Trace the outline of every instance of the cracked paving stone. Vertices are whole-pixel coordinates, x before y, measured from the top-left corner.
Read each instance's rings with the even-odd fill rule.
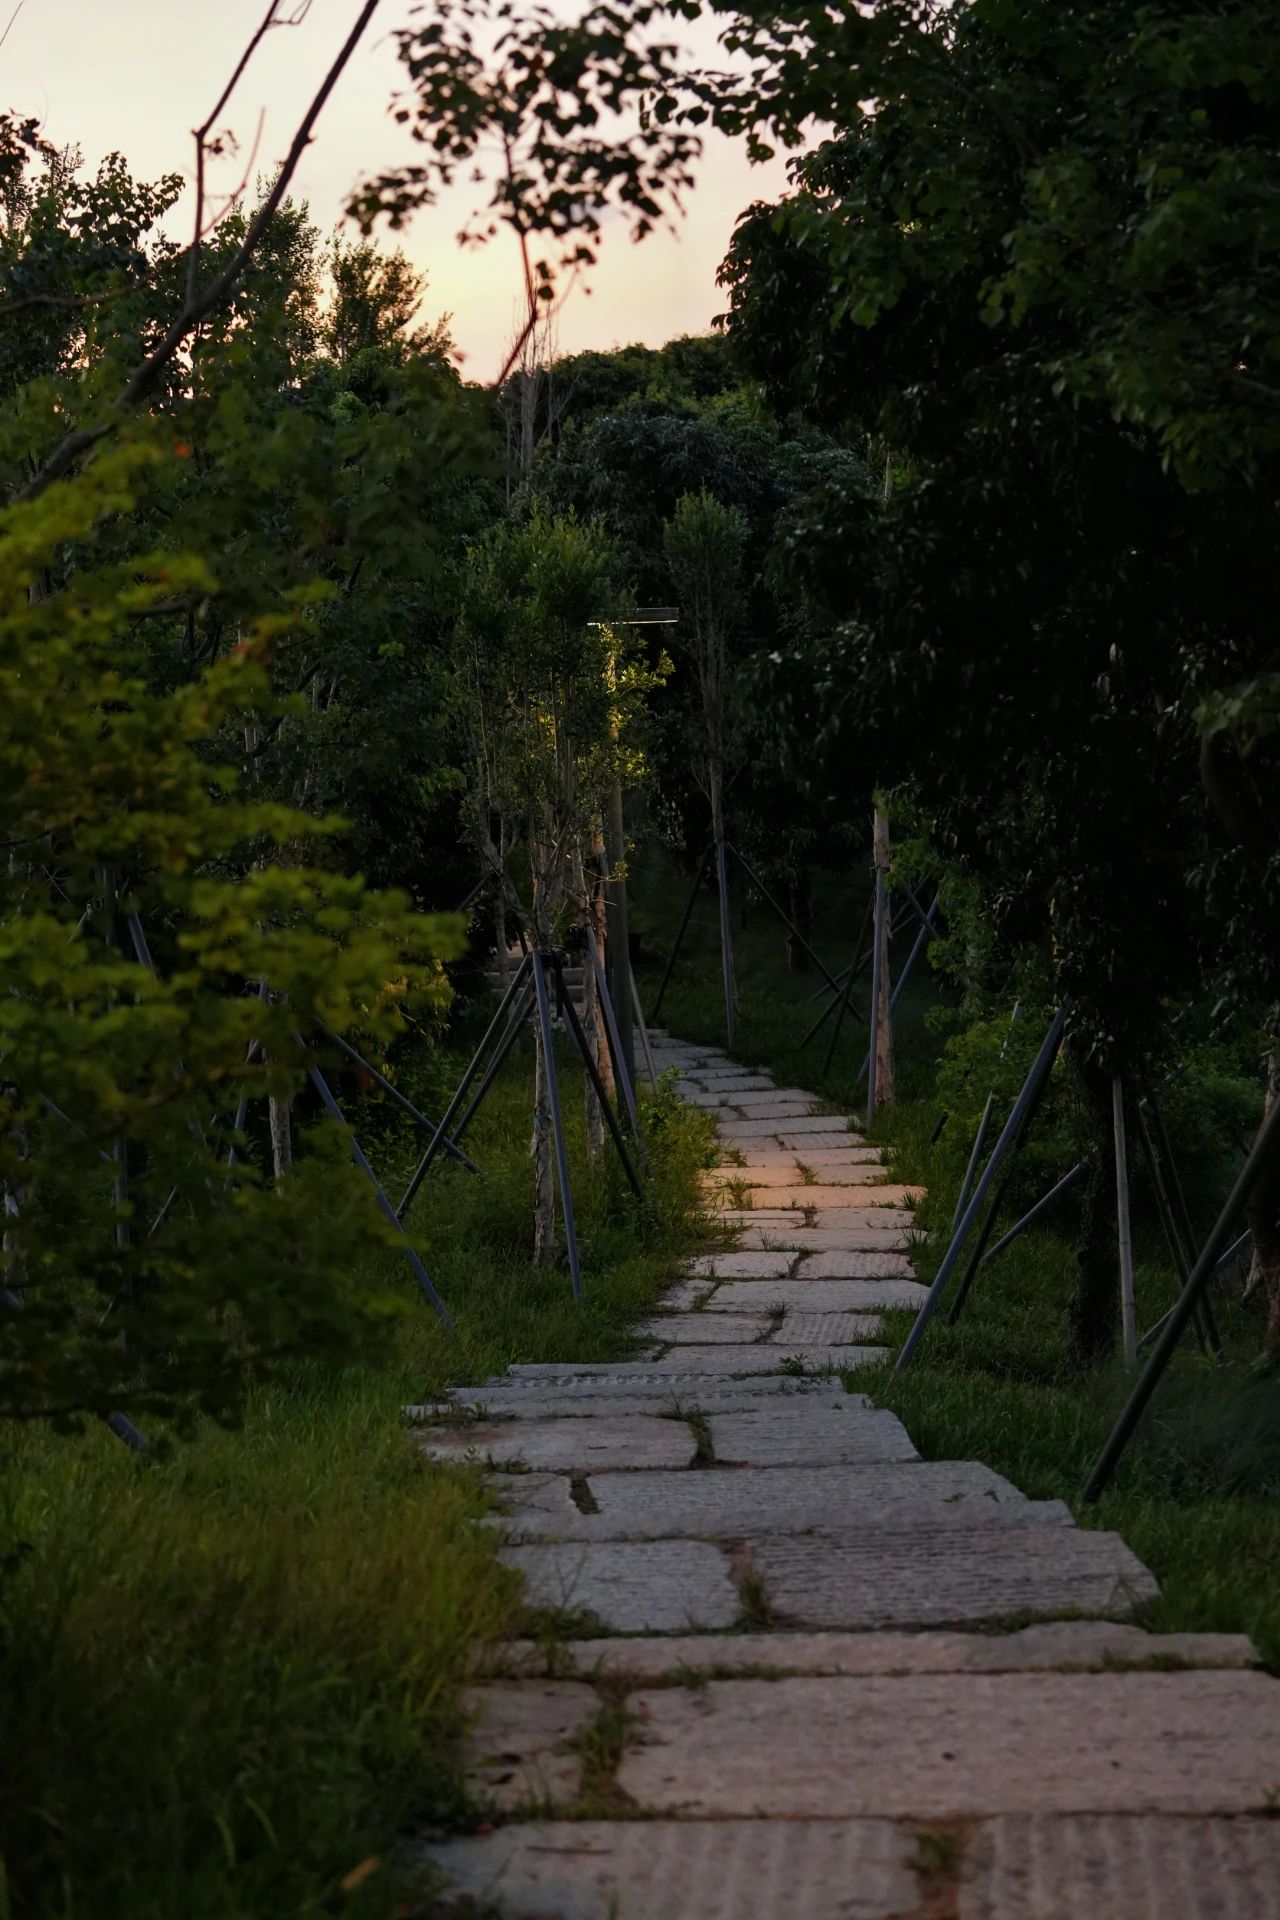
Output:
[[[727,1628],[737,1620],[741,1606],[726,1556],[714,1545],[690,1538],[639,1542],[578,1542],[505,1546],[500,1551],[501,1560],[524,1575],[526,1604],[591,1615],[610,1631],[624,1633]]]
[[[770,1340],[772,1345],[837,1348],[876,1340],[881,1323],[878,1317],[863,1314],[799,1312],[788,1310],[781,1325],[771,1331]]]
[[[614,1414],[584,1422],[578,1419],[528,1420],[489,1425],[478,1422],[426,1429],[421,1441],[422,1451],[436,1460],[463,1460],[474,1455],[498,1465],[516,1461],[528,1469],[564,1472],[659,1467],[686,1468],[692,1461],[696,1446],[686,1426],[648,1414]]]
[[[696,1375],[658,1376],[650,1372],[649,1377],[632,1377],[624,1381],[591,1378],[483,1389],[452,1390],[455,1396],[444,1404],[455,1410],[480,1406],[488,1415],[511,1419],[554,1417],[592,1418],[625,1410],[681,1415],[693,1410],[753,1408],[773,1397],[792,1399],[840,1397],[842,1390],[839,1380],[824,1376],[750,1375],[737,1380]],[[407,1409],[407,1416],[438,1419],[442,1407]]]
[[[788,1536],[822,1533],[815,1549],[804,1556],[806,1564],[817,1559],[831,1537],[872,1543],[876,1536],[1020,1528],[1070,1529],[1071,1517],[1062,1501],[1032,1502],[999,1475],[975,1462],[895,1464],[773,1466],[756,1470],[683,1472],[645,1471],[599,1475],[588,1482],[598,1511],[583,1514],[573,1502],[567,1483],[545,1482],[525,1492],[518,1476],[497,1482],[509,1513],[504,1522],[512,1538],[578,1540],[693,1538],[748,1539],[751,1562],[763,1573],[769,1597],[783,1610],[785,1581],[775,1592],[768,1569],[778,1559],[778,1543]],[[854,1425],[858,1414],[840,1416]]]
[[[580,1792],[581,1762],[568,1743],[597,1717],[601,1701],[592,1687],[577,1682],[528,1680],[515,1683],[501,1683],[470,1691],[464,1697],[464,1710],[476,1714],[476,1721],[465,1737],[463,1755],[468,1788],[483,1805],[506,1809],[552,1801],[571,1802]]]
[[[726,1821],[690,1825],[679,1821],[538,1823],[507,1826],[482,1837],[455,1839],[419,1850],[415,1858],[440,1870],[453,1892],[511,1920],[695,1920],[865,1920],[894,1920],[913,1908],[919,1887],[910,1864],[916,1849],[912,1835],[886,1821]]]
[[[1003,1813],[1090,1812],[1250,1812],[1262,1807],[1274,1774],[1278,1684],[1260,1673],[1214,1672],[1091,1674],[1024,1673],[717,1681],[700,1690],[677,1688],[633,1696],[632,1706],[646,1717],[645,1742],[624,1753],[617,1784],[642,1807],[700,1817],[741,1814],[787,1817],[881,1815],[922,1821]],[[1097,1911],[1108,1920],[1129,1920],[1126,1911],[1087,1907],[1071,1913]]]

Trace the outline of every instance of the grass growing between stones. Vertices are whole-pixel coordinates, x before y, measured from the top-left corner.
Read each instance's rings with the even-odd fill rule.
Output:
[[[1261,1315],[1228,1284],[1214,1294],[1229,1357],[1222,1367],[1185,1350],[1171,1369],[1106,1497],[1092,1508],[1078,1505],[1078,1493],[1124,1398],[1127,1383],[1119,1367],[1083,1374],[1069,1360],[1065,1311],[1075,1279],[1073,1197],[982,1271],[954,1329],[936,1314],[913,1366],[901,1376],[886,1367],[856,1371],[845,1383],[900,1415],[925,1459],[977,1458],[1008,1476],[1027,1496],[1068,1500],[1081,1524],[1116,1529],[1159,1579],[1163,1594],[1141,1617],[1151,1629],[1250,1633],[1269,1666],[1280,1672],[1280,1389],[1273,1374],[1255,1372]],[[808,1086],[858,1116],[866,1097],[857,1073],[866,1050],[867,986],[863,982],[829,1072],[822,1072],[825,1032],[804,1049],[798,1042],[824,1002],[813,998],[814,978],[788,972],[782,932],[761,907],[734,928],[742,1007],[735,1057],[786,1084]],[[888,1149],[891,1179],[927,1187],[915,1257],[921,1279],[930,1281],[944,1250],[977,1112],[954,1114],[938,1145],[930,1141],[941,1110],[935,1087],[943,1042],[925,1019],[930,1005],[947,1004],[946,990],[922,967],[894,1011],[899,1100],[881,1112],[873,1136]],[[1238,1086],[1212,1057],[1168,1094],[1165,1104],[1199,1228],[1206,1229],[1233,1170],[1234,1134],[1220,1119],[1238,1100]],[[662,1020],[683,1037],[724,1045],[714,911],[697,912],[664,1006]],[[1139,1172],[1135,1177],[1139,1324],[1154,1323],[1176,1296],[1176,1278],[1151,1220]],[[1039,1143],[1029,1151],[1002,1220],[1002,1230],[1064,1170]],[[862,901],[837,895],[833,917],[816,925],[813,944],[833,971],[843,964]],[[641,890],[635,916],[659,957],[674,931],[673,888]],[[888,1354],[897,1354],[913,1316],[886,1314],[882,1334]],[[659,974],[655,965],[642,982],[651,1000]]]
[[[411,1218],[433,1278],[459,1325],[455,1341],[440,1331],[398,1258],[377,1252],[351,1285],[384,1289],[390,1311],[385,1353],[341,1370],[304,1365],[251,1392],[238,1430],[199,1426],[193,1438],[138,1460],[102,1429],[67,1440],[37,1430],[5,1433],[0,1467],[0,1733],[6,1758],[0,1796],[0,1912],[9,1920],[204,1920],[337,1914],[357,1920],[427,1912],[394,1864],[397,1836],[418,1821],[449,1822],[462,1812],[459,1696],[484,1645],[522,1627],[520,1583],[497,1563],[478,1473],[424,1463],[407,1438],[400,1409],[451,1382],[475,1381],[516,1361],[615,1357],[697,1237],[697,1172],[708,1156],[705,1123],[664,1095],[649,1106],[652,1206],[637,1208],[614,1166],[587,1167],[579,1076],[565,1060],[563,1078],[585,1278],[585,1300],[575,1304],[563,1270],[531,1268],[530,1060],[512,1061],[467,1141],[483,1177],[450,1167],[434,1169]],[[394,1198],[419,1146],[386,1106],[341,1087],[361,1139]],[[404,1090],[438,1112],[468,1053],[455,1045],[401,1067]]]

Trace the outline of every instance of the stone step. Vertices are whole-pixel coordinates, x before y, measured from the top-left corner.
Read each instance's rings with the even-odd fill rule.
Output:
[[[789,1818],[886,1816],[926,1822],[1003,1813],[1256,1813],[1267,1806],[1276,1774],[1277,1685],[1261,1673],[1225,1672],[1082,1674],[1037,1673],[714,1681],[702,1689],[669,1688],[631,1697],[644,1734],[625,1751],[617,1775],[619,1788],[643,1809],[701,1819],[743,1814]],[[1067,1920],[1095,1910],[1107,1920],[1128,1920],[1134,1909],[1057,1906],[1038,1910]],[[1164,1913],[1186,1913],[1176,1900]]]
[[[1159,1593],[1157,1583],[1118,1535],[1059,1526],[1029,1525],[896,1533],[788,1535],[752,1540],[749,1559],[781,1624],[816,1628],[939,1627],[980,1624],[1020,1616],[1084,1614],[1127,1618]]]
[[[743,1610],[727,1556],[711,1543],[689,1539],[636,1542],[584,1543],[567,1548],[537,1544],[504,1546],[499,1557],[524,1576],[527,1605],[553,1609],[572,1617],[585,1613],[607,1631],[625,1633],[687,1632],[691,1629],[726,1629],[734,1626]]]
[[[780,1306],[788,1311],[822,1314],[919,1307],[928,1291],[916,1281],[893,1279],[796,1279],[786,1280],[725,1280],[716,1286],[698,1319],[726,1311],[736,1313],[765,1311]]]
[[[1273,1819],[1251,1818],[1046,1814],[1000,1817],[982,1825],[966,1852],[959,1879],[957,1920],[1067,1920],[1067,1916],[1091,1914],[1123,1920],[1271,1920],[1280,1908],[1280,1825]]]
[[[845,1253],[872,1252],[897,1252],[905,1259],[905,1249],[908,1243],[904,1229],[898,1226],[885,1227],[870,1218],[846,1225],[813,1228],[791,1227],[776,1222],[762,1228],[750,1228],[741,1234],[738,1244],[743,1250],[789,1251],[794,1253],[831,1251]]]
[[[913,1461],[919,1458],[905,1429],[894,1415],[878,1410],[857,1413],[821,1404],[774,1402],[766,1409],[708,1415],[708,1426],[714,1458],[719,1464],[776,1468],[785,1465],[830,1466],[878,1461]]]
[[[586,1420],[579,1418],[549,1418],[493,1423],[472,1422],[425,1428],[418,1437],[420,1451],[432,1458],[452,1461],[477,1459],[498,1467],[517,1464],[527,1469],[570,1473],[647,1468],[689,1468],[694,1460],[698,1445],[687,1423],[650,1414],[615,1413]]]
[[[1071,1514],[1061,1501],[1030,1501],[999,1474],[976,1462],[883,1463],[786,1466],[687,1472],[650,1470],[592,1475],[586,1483],[595,1511],[580,1511],[581,1492],[564,1479],[534,1480],[522,1475],[495,1478],[509,1537],[516,1540],[603,1541],[686,1537],[727,1540],[750,1537],[752,1563],[758,1565],[773,1540],[820,1531],[825,1538],[870,1545],[881,1537],[1027,1527],[1072,1528]],[[835,1415],[853,1429],[868,1415]]]
[[[571,1379],[548,1384],[499,1382],[476,1388],[451,1389],[442,1403],[405,1409],[406,1417],[419,1422],[435,1420],[443,1407],[458,1411],[473,1409],[506,1418],[577,1417],[591,1418],[620,1411],[659,1411],[677,1416],[692,1410],[743,1410],[767,1405],[774,1396],[793,1402],[812,1399],[819,1404],[850,1407],[870,1405],[864,1396],[844,1394],[838,1379],[827,1377],[751,1376],[740,1380],[710,1379],[705,1375],[657,1375],[650,1370],[622,1379]]]
[[[912,1835],[888,1822],[763,1822],[744,1820],[697,1824],[673,1822],[532,1822],[425,1848],[415,1857],[441,1871],[451,1891],[488,1912],[497,1910],[517,1920],[711,1920],[891,1920],[914,1910],[919,1884],[910,1864],[918,1849]]]
[[[1113,1671],[1126,1667],[1155,1670],[1257,1667],[1260,1656],[1244,1635],[1179,1633],[1156,1635],[1132,1625],[1105,1621],[1063,1621],[1045,1622],[1003,1634],[943,1631],[860,1633],[855,1632],[751,1631],[732,1635],[624,1637],[566,1642],[561,1650],[566,1672],[639,1682],[665,1680],[680,1685],[693,1676],[726,1677],[733,1669],[782,1673],[878,1676],[920,1673],[1055,1671]],[[542,1674],[547,1650],[534,1641],[510,1642],[494,1650],[496,1672]]]
[[[866,1347],[780,1349],[769,1342],[738,1345],[681,1346],[670,1350],[660,1358],[641,1359],[629,1362],[535,1363],[511,1368],[514,1379],[551,1382],[575,1378],[595,1378],[612,1381],[651,1377],[688,1382],[717,1377],[804,1370],[817,1371],[877,1364],[885,1359],[884,1351]]]

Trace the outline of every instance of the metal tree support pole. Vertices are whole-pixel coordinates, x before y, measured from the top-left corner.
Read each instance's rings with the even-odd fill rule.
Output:
[[[714,848],[708,847],[701,860],[665,970],[651,1009],[651,1018],[657,1020],[669,981],[689,924],[709,864],[713,856]]]
[[[1179,1297],[1171,1311],[1156,1344],[1082,1490],[1081,1499],[1092,1503],[1105,1490],[1175,1351],[1197,1303],[1225,1251],[1238,1219],[1280,1145],[1280,1101],[1266,1114],[1245,1163]]]
[[[848,971],[842,992],[827,1008],[821,1019],[825,1020],[827,1014],[834,1012],[835,1019],[824,1054],[821,1070],[823,1076],[829,1071],[857,976],[858,970],[851,967]]]
[[[1245,1230],[1225,1251],[1217,1262],[1213,1270],[1213,1277],[1242,1252],[1252,1238],[1251,1230]],[[1138,1345],[1140,1350],[1156,1338],[1172,1314],[1174,1308],[1170,1308],[1150,1329],[1139,1338]]]
[[[897,982],[892,989],[889,1003],[891,1011],[909,980],[912,970],[932,931],[932,922],[939,903],[939,898],[936,894]],[[868,1053],[861,1066],[854,1085],[859,1085],[869,1068],[871,1055]]]
[[[1021,1129],[1023,1119],[1042,1082],[1046,1080],[1055,1060],[1070,1004],[1064,1000],[1053,1020],[960,1222],[896,1364],[896,1371],[902,1372],[909,1364],[940,1301],[956,1265],[964,1243],[1009,1148]]]
[[[1183,1234],[1188,1260],[1197,1242],[1184,1187],[1177,1166],[1162,1110],[1144,1063],[1140,1063],[1141,1088],[1150,1114],[1156,1143],[1167,1174],[1170,1196]],[[1203,1335],[1213,1353],[1221,1357],[1223,1347],[1220,1332],[1210,1297],[1207,1290],[1199,1302],[1198,1313],[1203,1325]],[[1177,1079],[1187,1070],[1183,1067],[1169,1079]]]
[[[1014,1165],[1033,1124],[1050,1077],[1047,1073],[1041,1078],[1024,1113],[1022,1121],[1010,1147],[1006,1169],[980,1227],[976,1243],[971,1253],[958,1291],[948,1316],[948,1324],[956,1324],[978,1271],[984,1260],[987,1247],[1013,1176]]]
[[[735,844],[726,842],[727,852],[732,854],[746,874],[787,929],[791,932],[803,951],[818,968],[831,990],[838,990],[838,984],[814,950],[806,941]]]
[[[1140,1099],[1135,1107],[1142,1153],[1152,1186],[1161,1227],[1176,1268],[1179,1286],[1184,1286],[1189,1276],[1195,1243],[1184,1242],[1175,1218],[1168,1188],[1156,1149],[1148,1113],[1144,1111],[1144,1104]],[[1202,1352],[1208,1357],[1211,1351],[1199,1308],[1192,1319]],[[1137,1339],[1135,1349],[1140,1349],[1143,1343]]]
[[[658,1083],[658,1077],[651,1049],[648,1031],[637,986],[633,972],[631,976],[631,987],[634,1019],[636,1029],[639,1033],[647,1071],[651,1086],[656,1090]]]
[[[537,1018],[545,1062],[548,1098],[550,1104],[562,1210],[572,1289],[576,1299],[582,1298],[582,1273],[574,1219],[567,1150],[559,1097],[550,1010],[542,953],[535,949],[530,955],[535,993]]]
[[[406,1111],[434,1138],[440,1133],[440,1128],[426,1117],[378,1068],[368,1061],[344,1038],[321,1023],[321,1031],[353,1061],[365,1071]],[[443,1138],[440,1143],[443,1150],[474,1174],[480,1170],[449,1138]]]
[[[569,1032],[583,1058],[583,1062],[635,1197],[644,1200],[644,1189],[627,1148],[620,1124],[605,1090],[575,1007],[560,979],[562,1009]],[[561,964],[557,956],[552,963],[558,979],[561,973]]]
[[[846,1008],[853,985],[872,956],[872,949],[868,946],[838,977],[841,984],[841,992],[831,999],[799,1042],[800,1050],[804,1048],[841,1004],[842,997]],[[874,904],[874,889],[868,895],[855,944],[855,955],[861,947],[871,920]],[[830,992],[825,983],[818,989],[818,993]]]
[[[454,1124],[453,1135],[455,1142],[460,1142],[482,1104],[498,1074],[516,1043],[534,1007],[534,991],[531,981],[526,987],[519,1005],[512,1013],[508,1025],[488,1063],[467,1107]]]
[[[633,1082],[623,1050],[620,1034],[604,969],[601,963],[593,929],[587,926],[589,956],[595,978],[601,1010],[604,1016],[607,1043],[613,1064],[615,1078],[621,1090],[632,1131],[638,1135],[638,1116]],[[562,995],[562,1004],[567,1004],[569,997],[558,965],[557,975]],[[634,994],[634,978],[629,973],[628,977]]]
[[[982,1265],[990,1262],[1021,1236],[1056,1200],[1072,1188],[1084,1173],[1087,1162],[1079,1161],[1047,1192],[1032,1207],[983,1257]]]
[[[1137,1333],[1130,1209],[1130,1201],[1123,1079],[1119,1073],[1113,1073],[1112,1080],[1113,1140],[1114,1146],[1117,1207],[1117,1224],[1123,1357],[1126,1367],[1134,1367],[1137,1359]]]
[[[719,900],[722,969],[727,1045],[732,1050],[735,1034],[735,1011],[736,989],[734,970],[725,842],[716,843],[715,852]]]
[[[346,1131],[350,1153],[355,1164],[369,1182],[381,1211],[405,1242],[403,1250],[410,1267],[423,1293],[448,1330],[456,1331],[453,1321],[431,1280],[419,1255],[409,1242],[399,1219],[320,1070],[313,1065],[308,1068],[308,1074],[328,1113]]]
[[[520,963],[480,1044],[442,1118],[438,1131],[429,1143],[423,1157],[411,1179],[397,1211],[397,1220],[401,1221],[427,1173],[443,1138],[448,1137],[451,1123],[479,1066],[480,1061],[527,976],[531,962],[527,954]]]
[[[877,860],[875,867],[872,951],[871,996],[869,1055],[870,1063],[867,1091],[866,1124],[869,1129],[875,1121],[877,1101],[877,1052],[879,1036],[879,1005],[881,990],[881,972],[884,944],[885,876],[883,868]],[[827,1054],[829,1060],[834,1047],[834,1037]]]
[[[987,1098],[975,1137],[953,1215],[953,1229],[957,1224],[966,1203],[986,1139],[994,1104],[994,1093],[990,1093]],[[1017,1001],[1014,1006],[1010,1020],[1010,1028],[1001,1049],[1000,1059],[1004,1059],[1012,1034],[1012,1029],[1019,1016],[1021,1002]]]

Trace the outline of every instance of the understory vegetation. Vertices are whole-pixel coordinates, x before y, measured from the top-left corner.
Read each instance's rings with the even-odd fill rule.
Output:
[[[413,1223],[458,1335],[441,1331],[393,1252],[370,1245],[347,1281],[392,1303],[394,1326],[376,1365],[300,1361],[250,1392],[235,1425],[207,1422],[164,1453],[134,1457],[101,1425],[73,1444],[38,1428],[6,1433],[0,1471],[4,1577],[0,1611],[0,1713],[7,1761],[2,1792],[6,1911],[16,1916],[224,1920],[226,1915],[423,1912],[400,1850],[407,1831],[446,1827],[466,1814],[458,1746],[468,1718],[462,1695],[487,1644],[523,1629],[520,1583],[497,1564],[479,1472],[423,1462],[406,1431],[403,1410],[458,1381],[481,1381],[515,1361],[620,1357],[628,1348],[627,1326],[649,1308],[699,1234],[697,1169],[710,1158],[707,1122],[662,1090],[646,1107],[651,1204],[641,1213],[619,1180],[589,1166],[579,1082],[566,1055],[562,1065],[587,1292],[575,1304],[564,1273],[529,1266],[527,1125],[533,1062],[526,1050],[496,1083],[466,1142],[482,1173],[437,1166],[416,1201]],[[359,1137],[393,1188],[408,1176],[420,1142],[381,1095],[352,1105]],[[438,1110],[483,1029],[473,1015],[450,1046],[402,1062],[401,1085]]]

